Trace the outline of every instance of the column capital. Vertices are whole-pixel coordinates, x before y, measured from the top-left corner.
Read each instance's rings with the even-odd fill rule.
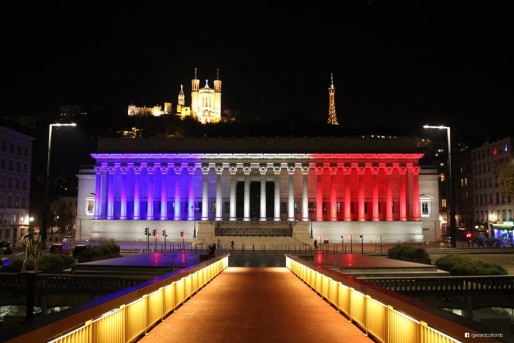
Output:
[[[418,167],[412,167],[411,169],[413,174],[415,175],[419,175],[421,169],[418,165]]]
[[[153,175],[155,168],[153,164],[149,165],[147,165],[146,170],[148,175]]]
[[[371,169],[370,167],[372,174],[373,175],[378,175],[380,168],[379,166],[371,166]]]
[[[229,167],[229,171],[231,175],[235,175],[237,171],[237,165],[235,164],[230,164]]]
[[[222,164],[216,164],[215,169],[217,175],[221,175],[223,171],[224,168]]]
[[[358,164],[357,170],[359,175],[364,175],[366,168],[365,164]]]
[[[96,174],[101,174],[107,169],[103,166],[95,166],[94,169]]]
[[[243,171],[245,175],[250,175],[251,169],[251,165],[249,164],[243,164]]]
[[[318,163],[317,165],[316,163],[315,170],[317,175],[322,175],[324,171],[324,167],[323,164]]]
[[[329,170],[331,175],[336,175],[337,173],[338,167],[337,169],[337,164],[330,164]]]
[[[287,166],[287,170],[289,175],[293,175],[295,171],[295,165],[293,164],[288,164]]]
[[[182,172],[182,165],[179,163],[175,163],[174,167],[174,171],[176,175],[180,175]]]
[[[281,169],[281,165],[279,164],[274,164],[273,167],[273,171],[275,175],[280,175]]]
[[[115,174],[116,169],[115,166],[111,165],[112,166],[108,166],[107,169],[109,174],[111,175]]]
[[[139,175],[141,172],[141,165],[137,164],[133,166],[134,173],[137,175]]]
[[[196,169],[196,165],[193,163],[191,163],[187,165],[187,170],[190,175],[193,175],[194,174]]]
[[[311,167],[307,164],[308,165],[304,164],[303,164],[301,168],[302,174],[304,175],[308,175],[310,168]]]
[[[407,168],[402,166],[402,167],[397,168],[399,172],[400,175],[406,175],[407,169]]]
[[[259,167],[259,171],[261,175],[266,175],[267,171],[267,169],[268,169],[266,164],[260,164]]]
[[[204,162],[201,166],[201,170],[203,175],[207,175],[209,172],[210,168],[209,164],[205,163]]]
[[[163,175],[167,175],[169,168],[167,164],[161,164],[160,169],[161,174]]]
[[[129,167],[126,165],[122,165],[120,168],[122,174],[125,175],[127,174]]]

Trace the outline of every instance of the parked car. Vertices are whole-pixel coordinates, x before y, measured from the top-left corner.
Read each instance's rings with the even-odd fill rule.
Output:
[[[54,243],[50,246],[49,253],[52,254],[68,254],[70,253],[70,249],[67,243],[63,242],[64,243]]]
[[[0,244],[0,254],[5,255],[7,255],[12,254],[13,250],[12,248],[12,244],[10,242],[6,241],[1,241]]]
[[[76,244],[74,248],[72,253],[74,258],[78,258],[79,255],[85,251],[91,249],[91,245],[89,244]]]

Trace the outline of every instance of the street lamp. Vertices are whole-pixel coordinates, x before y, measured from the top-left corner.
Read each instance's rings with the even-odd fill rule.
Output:
[[[448,190],[447,198],[449,203],[447,205],[449,210],[448,213],[449,218],[448,219],[449,229],[451,241],[451,245],[454,249],[457,245],[456,229],[455,216],[455,205],[453,199],[453,183],[452,174],[451,151],[451,130],[449,126],[445,126],[441,125],[437,126],[428,125],[424,125],[423,128],[428,129],[436,129],[443,130],[443,129],[447,131],[448,159],[448,164],[447,168],[448,176],[447,180]]]
[[[43,214],[43,226],[41,232],[41,238],[43,250],[45,248],[47,235],[48,225],[49,200],[49,179],[50,171],[51,149],[51,143],[52,137],[53,127],[70,126],[77,126],[77,123],[56,123],[52,124],[49,124],[48,149],[46,172],[45,185],[45,202]]]
[[[363,235],[360,235],[361,241],[361,254],[363,254]]]

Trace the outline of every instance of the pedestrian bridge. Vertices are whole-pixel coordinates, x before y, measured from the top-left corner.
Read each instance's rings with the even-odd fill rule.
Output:
[[[265,342],[275,341],[290,342],[338,341],[367,342],[460,342],[489,332],[489,328],[469,319],[426,305],[422,302],[368,283],[362,280],[319,267],[296,256],[285,255],[286,267],[229,267],[229,254],[225,254],[173,273],[167,274],[110,294],[73,308],[41,317],[3,335],[4,342],[133,342],[137,341],[194,342],[204,341],[213,343],[230,341]],[[508,333],[495,333],[495,337],[481,338],[480,342],[508,342],[513,340]]]

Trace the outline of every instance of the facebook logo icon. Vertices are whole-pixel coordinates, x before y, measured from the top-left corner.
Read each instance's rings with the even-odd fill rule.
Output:
[[[466,332],[465,334],[464,332],[464,337],[467,338],[471,337],[470,336],[470,333]]]

